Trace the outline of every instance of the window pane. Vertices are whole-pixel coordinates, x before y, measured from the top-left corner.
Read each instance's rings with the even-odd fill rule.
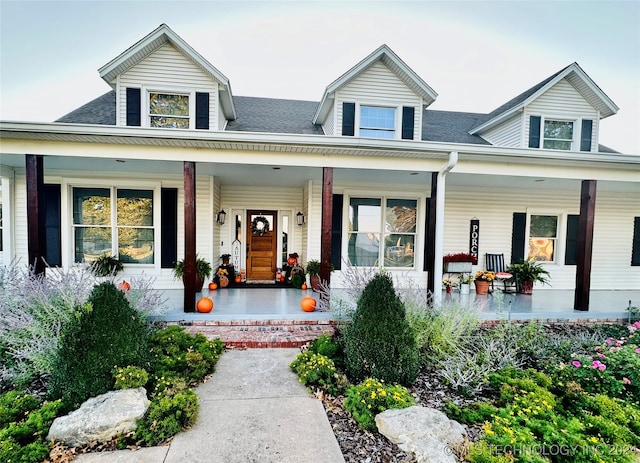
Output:
[[[558,216],[531,215],[530,220],[530,237],[541,238],[553,238],[557,236],[557,226]]]
[[[387,236],[385,240],[384,261],[384,267],[414,267],[414,245],[415,235],[407,235],[393,234]]]
[[[544,127],[544,138],[549,138],[567,140],[573,140],[573,122],[546,120]]]
[[[288,248],[289,226],[289,218],[287,215],[283,215],[282,218],[282,247],[281,262],[283,263],[287,262],[288,255],[289,251]]]
[[[361,115],[360,124],[362,128],[373,128],[393,130],[395,126],[395,108],[372,107],[362,106],[361,109]]]
[[[151,116],[151,127],[177,128],[182,128],[189,129],[189,119],[181,118],[170,117],[160,116]]]
[[[552,140],[544,140],[543,144],[543,148],[547,149],[566,150],[570,150],[571,148],[572,142],[570,141]]]
[[[532,259],[536,261],[555,262],[555,240],[546,238],[534,238],[529,240],[529,245],[528,258]]]
[[[349,210],[351,230],[356,231],[380,232],[381,217],[381,200],[376,198],[350,198],[350,208]]]
[[[154,233],[153,229],[145,228],[118,228],[118,243],[119,247],[118,252],[120,260],[127,263],[154,263]]]
[[[377,130],[365,129],[360,129],[360,137],[376,138],[387,139],[394,139],[394,131]]]
[[[153,226],[153,192],[149,190],[137,190],[119,189],[117,192],[117,224],[120,226]]]
[[[388,199],[387,204],[385,218],[385,231],[388,232],[415,233],[416,229],[416,220],[417,200],[410,200]]]
[[[111,228],[105,227],[77,227],[75,230],[75,254],[74,259],[76,263],[87,262],[91,262],[101,255],[106,254],[111,255]]]
[[[189,96],[185,95],[177,95],[154,93],[149,93],[150,114],[154,115],[158,114],[162,115],[179,116],[189,117]]]
[[[97,188],[74,188],[73,193],[73,216],[74,224],[81,225],[109,225],[111,222],[111,217],[110,190]]]
[[[349,260],[351,265],[356,266],[377,266],[380,246],[380,233],[352,233],[349,242]]]

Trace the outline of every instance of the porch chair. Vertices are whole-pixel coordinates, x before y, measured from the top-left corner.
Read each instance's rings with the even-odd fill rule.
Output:
[[[518,285],[517,276],[506,272],[506,268],[504,260],[504,254],[495,254],[485,253],[485,263],[486,269],[496,273],[496,279],[491,282],[491,291],[494,291],[494,282],[497,281],[503,285],[503,291],[505,292],[509,289],[513,289],[514,293],[518,291]]]

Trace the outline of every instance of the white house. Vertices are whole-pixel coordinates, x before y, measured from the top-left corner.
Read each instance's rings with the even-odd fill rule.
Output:
[[[319,102],[234,96],[227,77],[163,24],[98,70],[112,90],[52,123],[0,122],[1,228],[0,265],[17,258],[44,271],[44,263],[66,267],[108,252],[125,261],[125,274],[155,275],[158,288],[182,288],[170,272],[178,259],[185,258],[185,311],[193,310],[196,254],[216,264],[221,253],[232,253],[236,268],[245,268],[248,280],[272,280],[289,253],[297,252],[303,264],[311,259],[321,260],[325,279],[333,262],[332,287],[341,286],[343,265],[384,267],[440,288],[443,254],[473,251],[479,258],[474,270],[484,268],[484,253],[503,253],[508,264],[532,256],[550,271],[553,288],[576,291],[576,309],[587,310],[589,289],[640,289],[640,155],[618,153],[598,143],[600,120],[615,114],[619,109],[575,62],[487,114],[429,110],[438,94],[384,44],[327,86]],[[478,240],[470,250],[470,226],[479,226]]]

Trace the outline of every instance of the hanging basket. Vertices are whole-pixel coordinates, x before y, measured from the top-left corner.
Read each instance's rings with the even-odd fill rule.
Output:
[[[251,226],[251,230],[254,235],[262,236],[270,231],[270,226],[267,218],[263,216],[258,216],[253,219]]]

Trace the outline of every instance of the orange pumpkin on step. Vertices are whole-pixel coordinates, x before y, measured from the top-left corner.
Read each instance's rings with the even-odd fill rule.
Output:
[[[307,288],[307,284],[305,283],[304,282],[301,286],[302,291],[303,290],[306,290]]]
[[[307,312],[311,312],[315,311],[316,305],[317,303],[315,299],[311,297],[306,297],[301,300],[301,307],[303,311]]]
[[[218,286],[218,284],[214,282],[210,282],[208,286],[209,290],[217,290]]]
[[[235,283],[239,284],[240,282],[241,284],[242,280],[240,276],[236,276],[238,277],[235,277]]]
[[[202,297],[197,301],[196,308],[198,312],[203,313],[207,313],[211,312],[214,306],[214,303],[212,299],[207,297]]]

